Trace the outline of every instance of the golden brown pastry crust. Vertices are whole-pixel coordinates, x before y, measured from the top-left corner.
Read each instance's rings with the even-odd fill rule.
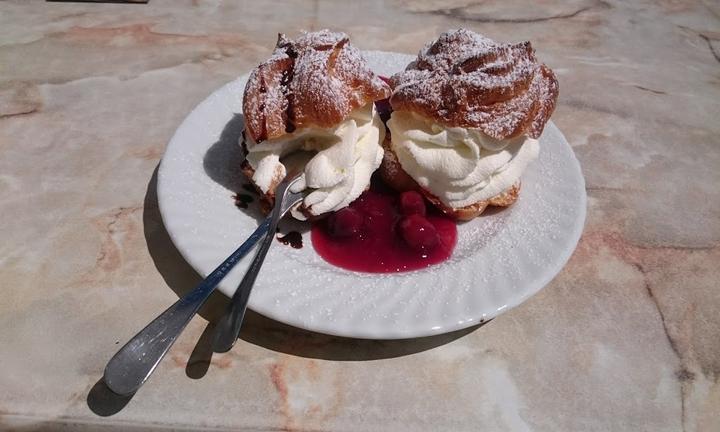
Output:
[[[275,50],[271,58],[259,65],[251,74],[245,88],[243,104],[246,137],[250,138],[248,145],[279,137],[306,126],[331,127],[341,122],[355,109],[377,100],[389,97],[391,88],[371,71],[357,49],[350,44],[347,34],[324,30],[303,34],[295,40],[287,39],[284,34],[279,35]]]
[[[503,193],[485,201],[480,201],[468,206],[460,208],[453,208],[448,206],[429,191],[418,184],[402,167],[390,145],[390,140],[387,136],[383,146],[385,151],[382,163],[379,169],[379,173],[384,182],[397,191],[401,191],[414,190],[420,192],[430,202],[437,208],[447,215],[458,220],[467,221],[479,216],[488,206],[505,207],[512,205],[518,199],[520,188],[520,182],[517,183],[508,190]]]
[[[416,59],[404,71],[394,75],[390,80],[394,90],[390,102],[393,110],[412,111],[445,126],[475,128],[496,139],[505,139],[525,135],[535,138],[540,136],[555,107],[558,94],[558,83],[552,71],[536,59],[530,42],[511,44],[498,43],[466,29],[445,32],[436,40],[423,48]]]

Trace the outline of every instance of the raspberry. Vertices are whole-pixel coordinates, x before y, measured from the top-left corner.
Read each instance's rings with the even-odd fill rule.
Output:
[[[425,202],[421,194],[415,191],[409,191],[403,192],[400,196],[400,206],[403,214],[407,216],[415,214],[425,216],[426,210]]]
[[[400,234],[407,244],[414,249],[419,250],[428,250],[433,248],[438,245],[439,240],[437,232],[435,228],[424,216],[417,214],[412,214],[403,218],[399,224]]]
[[[363,222],[363,217],[357,210],[347,207],[336,212],[329,217],[328,222],[329,233],[337,237],[349,237],[359,232]]]

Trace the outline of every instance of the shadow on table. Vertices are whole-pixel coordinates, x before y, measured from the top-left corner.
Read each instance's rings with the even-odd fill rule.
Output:
[[[331,336],[304,330],[284,324],[248,310],[243,325],[240,337],[244,341],[279,352],[310,358],[344,361],[372,360],[397,357],[420,352],[448,343],[474,331],[479,325],[450,333],[428,337],[399,340],[365,340]],[[144,232],[148,248],[156,267],[170,288],[179,296],[184,295],[200,282],[201,278],[183,258],[172,242],[163,224],[158,207],[156,169],[148,185],[145,199],[143,216]],[[212,179],[232,192],[238,191],[245,181],[238,169],[242,157],[237,142],[243,127],[242,116],[236,115],[226,126],[219,140],[211,146],[205,157],[204,166],[207,173]],[[227,298],[219,292],[214,292],[199,314],[209,322],[190,357],[186,370],[187,375],[193,378],[202,378],[209,366],[212,353],[210,346],[212,337],[213,323],[220,317],[228,303]]]
[[[130,395],[122,396],[115,393],[105,384],[104,379],[100,378],[91,389],[87,397],[87,403],[90,410],[99,416],[104,417],[111,416],[122,410],[130,401],[134,395],[134,393]]]

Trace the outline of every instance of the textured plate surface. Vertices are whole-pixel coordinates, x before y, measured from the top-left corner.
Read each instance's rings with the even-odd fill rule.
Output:
[[[420,271],[388,275],[372,275],[346,271],[327,264],[314,252],[307,233],[303,235],[305,247],[296,249],[277,243],[271,248],[250,300],[249,307],[266,316],[304,329],[348,337],[387,339],[418,337],[453,331],[485,321],[522,302],[545,286],[563,267],[579,240],[585,220],[586,200],[584,181],[579,164],[561,132],[550,122],[541,138],[541,156],[525,171],[520,199],[511,207],[502,211],[490,212],[458,227],[458,244],[452,258],[446,262]],[[216,91],[194,109],[183,122],[168,145],[159,170],[158,193],[160,209],[167,231],[183,257],[204,277],[258,226],[257,210],[240,211],[234,204],[233,196],[245,182],[237,170],[241,155],[236,142],[242,128],[242,97],[247,74]],[[370,51],[363,54],[377,74],[388,76],[402,69],[414,57],[403,54]],[[218,287],[227,295],[233,294],[251,257],[247,257]]]

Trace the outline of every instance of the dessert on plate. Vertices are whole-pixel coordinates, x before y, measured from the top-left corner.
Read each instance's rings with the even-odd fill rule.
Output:
[[[244,93],[243,171],[260,194],[267,210],[272,206],[276,187],[290,171],[301,170],[302,175],[297,189],[309,191],[304,200],[292,213],[297,219],[315,221],[311,238],[316,252],[328,262],[347,269],[371,272],[392,272],[419,269],[449,259],[457,241],[456,220],[471,220],[490,206],[509,206],[519,198],[521,173],[539,155],[538,139],[556,104],[558,85],[552,70],[537,61],[531,43],[500,44],[469,30],[450,30],[423,48],[415,61],[389,79],[376,76],[345,34],[325,30],[304,34],[293,40],[280,35],[273,55],[250,74]],[[372,174],[379,169],[379,175],[371,182]]]
[[[526,166],[538,156],[539,146],[538,139],[555,107],[558,94],[558,83],[552,71],[537,60],[530,42],[511,44],[498,43],[469,30],[460,29],[446,32],[421,50],[416,60],[390,79],[393,92],[389,101],[393,112],[387,124],[390,134],[383,144],[386,150],[380,172],[384,180],[397,190],[417,190],[444,213],[458,220],[469,220],[481,214],[487,206],[507,206],[515,202],[520,191],[520,178]]]
[[[293,210],[293,216],[299,219],[311,219],[346,207],[369,187],[371,174],[379,167],[383,157],[382,143],[385,135],[385,128],[374,106],[374,101],[390,97],[390,87],[371,71],[358,50],[351,45],[346,34],[324,30],[304,34],[293,40],[281,34],[271,57],[252,71],[245,88],[243,104],[245,127],[241,144],[246,155],[241,169],[256,188],[267,207],[272,204],[276,187],[286,175],[292,163],[304,171],[298,189],[310,189],[309,193],[299,207]]]

